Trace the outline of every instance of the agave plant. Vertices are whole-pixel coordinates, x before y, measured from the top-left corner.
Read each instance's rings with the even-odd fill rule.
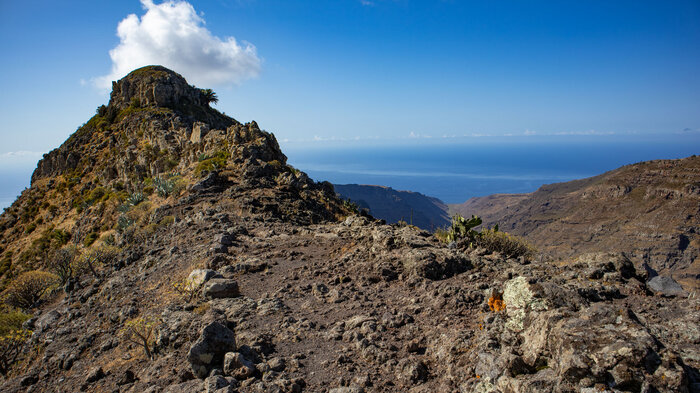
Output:
[[[140,191],[135,191],[128,196],[125,201],[125,204],[129,206],[136,206],[145,200],[145,195]]]
[[[166,179],[159,176],[153,179],[153,185],[158,195],[162,197],[166,197],[170,195],[173,191],[175,187],[175,182],[171,179]]]

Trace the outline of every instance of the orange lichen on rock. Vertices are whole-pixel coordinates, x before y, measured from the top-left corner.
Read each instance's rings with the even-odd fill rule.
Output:
[[[499,291],[494,290],[491,296],[488,300],[488,305],[490,310],[495,312],[499,312],[504,310],[506,309],[506,305],[502,297],[502,293],[498,292]]]

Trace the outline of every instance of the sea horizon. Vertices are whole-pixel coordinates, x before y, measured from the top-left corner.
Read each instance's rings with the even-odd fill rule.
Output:
[[[279,142],[289,164],[305,172],[316,181],[328,181],[334,184],[353,184],[387,186],[400,191],[411,191],[437,198],[448,204],[462,203],[473,197],[495,194],[527,193],[536,191],[542,185],[563,182],[595,176],[628,164],[657,159],[678,159],[700,153],[700,133],[677,134],[672,137],[657,135],[645,135],[632,138],[608,136],[562,136],[558,138],[529,136],[507,137],[409,139],[394,141],[329,141]],[[0,208],[9,207],[29,184],[40,154],[16,156],[6,153],[0,155]]]

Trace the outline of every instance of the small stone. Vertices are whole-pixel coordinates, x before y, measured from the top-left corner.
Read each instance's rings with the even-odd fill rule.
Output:
[[[229,352],[225,354],[224,361],[224,373],[241,380],[246,379],[254,375],[256,371],[255,365],[240,353],[236,352]]]
[[[218,392],[219,389],[226,388],[230,385],[228,381],[221,375],[214,375],[205,379],[204,386],[206,393],[213,393]]]
[[[135,376],[132,370],[127,369],[122,376],[117,382],[118,387],[119,386],[124,385],[132,383],[136,380]]]
[[[283,358],[279,357],[274,357],[268,361],[268,364],[273,371],[282,372],[285,368],[285,362]]]
[[[30,375],[23,377],[20,382],[21,386],[29,386],[34,385],[37,381],[38,383],[38,377],[35,375]]]
[[[105,373],[101,367],[94,367],[89,370],[85,382],[88,383],[92,383],[97,381],[105,377]]]

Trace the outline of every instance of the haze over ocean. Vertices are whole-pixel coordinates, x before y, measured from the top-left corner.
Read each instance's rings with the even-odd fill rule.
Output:
[[[558,139],[527,137],[496,140],[492,139],[444,144],[376,146],[286,146],[282,146],[290,164],[306,173],[316,181],[326,180],[336,184],[364,184],[389,186],[395,189],[414,191],[438,198],[447,203],[461,203],[472,197],[501,193],[521,193],[534,191],[544,184],[556,183],[598,175],[621,166],[647,160],[681,158],[700,153],[700,135],[646,136],[633,141],[607,137],[564,137]]]

